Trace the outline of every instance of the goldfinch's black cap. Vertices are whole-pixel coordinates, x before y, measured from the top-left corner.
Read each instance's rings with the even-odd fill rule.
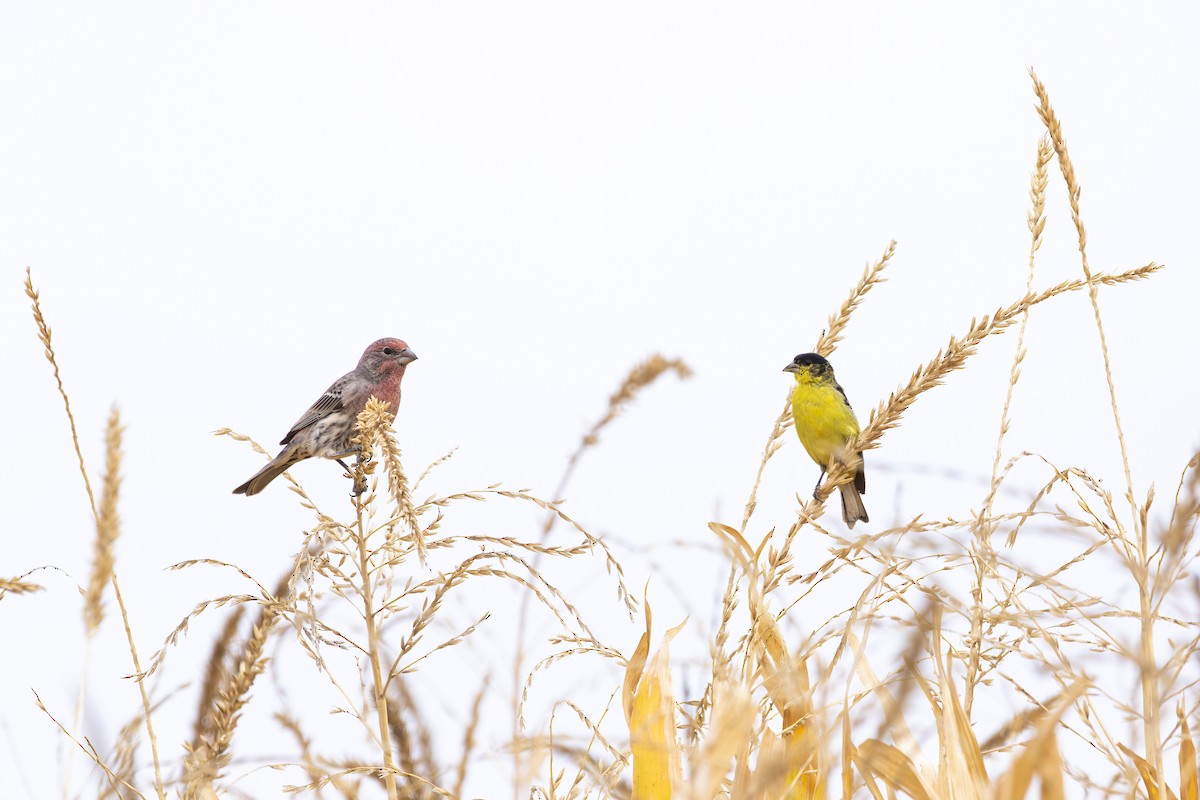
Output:
[[[787,372],[798,373],[802,370],[815,367],[819,374],[831,369],[829,362],[821,356],[815,353],[804,353],[796,356],[783,370]]]
[[[792,363],[798,366],[807,366],[818,365],[827,367],[830,366],[829,362],[821,356],[815,353],[804,353],[796,356]]]

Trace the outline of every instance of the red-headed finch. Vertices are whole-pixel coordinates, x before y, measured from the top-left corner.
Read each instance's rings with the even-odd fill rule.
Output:
[[[270,482],[299,461],[313,457],[339,460],[357,452],[351,441],[356,435],[357,418],[371,396],[388,403],[394,415],[400,400],[400,385],[407,365],[418,358],[405,342],[394,338],[384,338],[376,341],[366,348],[354,369],[334,382],[291,428],[280,444],[286,446],[274,459],[245,483],[233,490],[235,494],[255,495],[263,490]]]

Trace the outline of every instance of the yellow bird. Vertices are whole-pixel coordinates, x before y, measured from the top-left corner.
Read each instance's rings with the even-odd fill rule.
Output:
[[[857,521],[869,521],[861,496],[866,491],[864,466],[861,453],[847,452],[847,443],[860,433],[859,424],[843,389],[836,380],[832,366],[826,359],[815,353],[798,354],[784,370],[794,374],[796,384],[792,396],[794,426],[800,441],[810,456],[822,469],[817,488],[831,463],[843,463],[856,467],[853,481],[840,484],[844,522],[852,529]]]

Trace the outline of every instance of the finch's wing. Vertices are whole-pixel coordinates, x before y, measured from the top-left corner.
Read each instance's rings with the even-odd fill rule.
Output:
[[[859,457],[860,461],[854,479],[854,485],[860,494],[866,494],[865,483],[865,471],[864,467],[865,459],[860,452]],[[852,408],[844,391],[843,387],[835,383],[836,388],[848,408]],[[865,507],[862,512],[865,516]]]
[[[344,407],[345,388],[351,375],[348,374],[331,385],[325,392],[304,414],[292,427],[279,444],[288,445],[296,434],[332,413]]]
[[[835,387],[838,392],[841,396],[847,407],[853,409],[844,390],[839,384],[835,383]]]

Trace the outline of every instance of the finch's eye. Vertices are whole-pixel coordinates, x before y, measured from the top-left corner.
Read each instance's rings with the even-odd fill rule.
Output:
[[[389,356],[394,355],[396,351],[390,347],[386,347],[382,350],[384,354]]]

